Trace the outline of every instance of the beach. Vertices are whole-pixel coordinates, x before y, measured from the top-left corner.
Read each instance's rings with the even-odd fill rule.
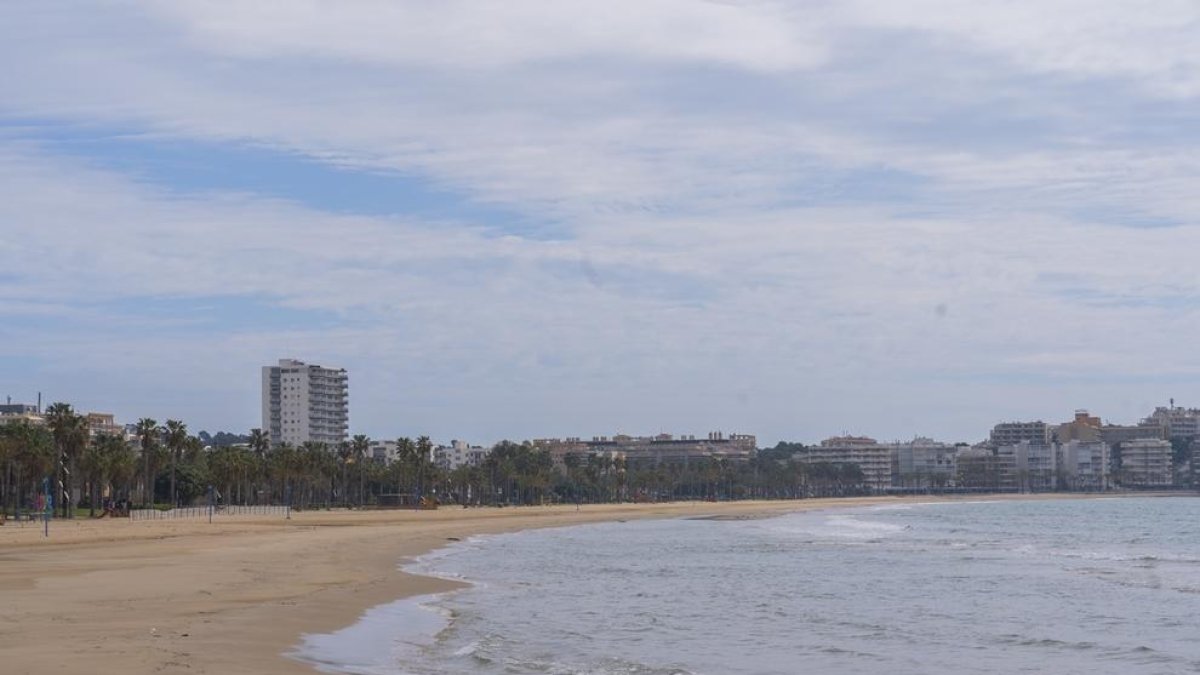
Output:
[[[454,589],[455,581],[413,575],[398,570],[403,561],[473,535],[625,519],[705,517],[752,518],[794,511],[931,500],[928,496],[904,498],[855,498],[769,502],[637,504],[468,509],[446,508],[434,511],[294,512],[291,517],[218,517],[214,523],[201,520],[141,522],[98,520],[54,521],[48,538],[43,538],[40,524],[8,524],[0,529],[0,659],[6,674],[69,673],[312,673],[312,667],[284,656],[306,634],[332,631],[352,623],[368,608],[397,599]]]

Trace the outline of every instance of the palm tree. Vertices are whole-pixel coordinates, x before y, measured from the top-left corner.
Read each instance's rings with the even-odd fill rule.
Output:
[[[349,504],[346,494],[348,489],[347,484],[347,468],[353,457],[353,449],[350,443],[345,440],[337,444],[337,458],[340,469],[340,492],[339,497],[343,505],[348,506]]]
[[[177,465],[181,455],[188,441],[188,434],[186,424],[178,420],[167,420],[165,427],[165,443],[171,454],[170,495],[172,508],[178,507],[178,502],[176,492],[176,479]]]
[[[361,508],[365,503],[363,482],[364,482],[366,455],[370,446],[370,440],[367,436],[359,434],[354,436],[351,441],[351,448],[354,462],[358,471],[359,476],[358,503]]]
[[[301,475],[304,481],[305,489],[302,495],[302,506],[307,506],[312,504],[317,486],[321,485],[327,504],[333,488],[333,478],[336,473],[336,458],[325,443],[309,441],[302,444],[300,451],[300,459]]]
[[[425,479],[432,462],[432,450],[433,448],[431,440],[428,436],[422,435],[417,439],[416,446],[417,482],[417,497],[422,499],[425,495]]]
[[[3,467],[0,483],[0,522],[4,519],[11,491],[14,489],[9,480],[15,472],[14,462],[16,442],[8,424],[0,425],[0,463]]]
[[[404,494],[404,485],[408,466],[412,463],[415,458],[416,452],[416,447],[411,438],[406,437],[402,437],[397,440],[398,477],[397,484],[397,494]]]
[[[270,447],[270,439],[268,434],[262,429],[258,428],[250,429],[249,440],[249,447],[258,455],[262,457]]]
[[[132,477],[135,465],[135,460],[129,446],[123,438],[107,434],[98,434],[91,442],[82,455],[80,464],[86,478],[89,489],[89,517],[95,517],[96,505],[106,488],[113,487],[115,497],[115,485]]]
[[[55,454],[53,438],[46,428],[32,425],[25,419],[18,422],[0,426],[0,447],[8,448],[6,452],[13,477],[10,499],[14,514],[22,507],[27,496],[37,491],[40,479],[50,475],[55,466],[54,459]]]
[[[118,485],[122,487],[122,493],[127,505],[132,494],[131,485],[137,472],[137,458],[135,452],[129,444],[119,437],[112,437],[106,455],[106,465],[109,479],[113,487],[115,498]]]
[[[267,465],[272,478],[278,481],[279,488],[278,493],[280,500],[291,504],[291,481],[295,468],[297,451],[293,446],[287,443],[283,443],[273,448],[267,458]]]
[[[88,444],[81,455],[79,465],[88,488],[89,516],[95,518],[95,504],[98,497],[99,487],[104,475],[104,462],[102,444],[106,436],[98,435]]]
[[[75,413],[69,404],[59,402],[49,406],[45,418],[54,440],[58,454],[61,471],[63,517],[73,517],[73,486],[77,460],[86,447],[88,439],[88,428],[86,418]]]
[[[266,458],[267,454],[270,449],[270,436],[262,429],[258,428],[250,429],[249,440],[249,447],[253,454],[253,460],[256,478],[265,476],[267,467]],[[255,498],[257,502],[259,489],[257,480],[251,485],[255,492]]]
[[[143,503],[148,507],[152,506],[154,493],[154,460],[162,430],[153,418],[141,418],[136,424],[136,433],[138,437],[141,449],[144,471],[143,482]]]

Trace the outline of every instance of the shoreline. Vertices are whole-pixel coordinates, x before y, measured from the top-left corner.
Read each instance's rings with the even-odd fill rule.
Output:
[[[471,536],[628,519],[703,517],[734,519],[775,516],[792,512],[909,503],[1184,496],[1196,493],[1052,493],[1031,495],[861,497],[774,501],[575,505],[423,511],[297,512],[292,519],[226,516],[211,524],[204,521],[157,521],[141,522],[90,520],[51,523],[51,538],[42,540],[40,526],[0,527],[0,604],[7,609],[0,617],[0,660],[15,674],[120,672],[133,673],[295,674],[316,672],[314,666],[291,656],[305,635],[331,633],[355,624],[369,609],[396,601],[460,589],[467,583],[406,572],[401,568],[421,556]]]

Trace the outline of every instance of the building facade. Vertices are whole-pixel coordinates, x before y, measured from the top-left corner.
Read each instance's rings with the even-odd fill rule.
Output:
[[[993,447],[998,448],[1002,446],[1018,444],[1024,442],[1039,444],[1046,444],[1051,440],[1051,430],[1049,425],[1039,420],[1032,422],[1006,422],[995,425],[990,433],[989,441]]]
[[[22,421],[37,425],[44,424],[44,418],[39,406],[27,404],[13,404],[10,398],[7,404],[0,404],[0,424]]]
[[[446,471],[452,471],[463,466],[481,466],[490,451],[482,446],[473,446],[464,441],[452,440],[450,446],[437,446],[433,452],[433,462],[440,468]]]
[[[90,437],[94,438],[101,435],[113,436],[122,438],[126,437],[124,425],[116,423],[114,414],[90,412],[85,417]]]
[[[1122,487],[1143,488],[1161,488],[1171,486],[1173,482],[1172,467],[1172,447],[1170,441],[1158,439],[1141,439],[1122,442],[1119,448],[1119,476]]]
[[[382,464],[388,464],[396,460],[398,456],[398,444],[396,440],[371,440],[365,457],[370,461]]]
[[[978,491],[996,491],[1000,489],[1002,461],[998,455],[995,448],[988,443],[981,443],[974,446],[960,448],[956,454],[956,486],[964,489]]]
[[[1090,415],[1087,410],[1076,410],[1074,420],[1058,425],[1054,432],[1054,440],[1060,443],[1066,443],[1073,440],[1086,441],[1100,441],[1100,430],[1103,425],[1099,417]]]
[[[996,453],[999,462],[1000,476],[1000,488],[1004,490],[1013,490],[1021,492],[1037,492],[1056,490],[1057,482],[1058,456],[1056,445],[1048,443],[1032,443],[1028,441],[998,447]]]
[[[857,465],[862,472],[864,486],[871,491],[880,492],[888,490],[892,485],[892,446],[878,443],[875,439],[866,437],[844,436],[825,439],[817,446],[807,447],[794,456],[798,461],[811,464],[821,463]]]
[[[909,442],[892,443],[892,488],[919,489],[937,488],[953,486],[956,482],[957,466],[956,456],[959,448],[953,445],[934,441],[928,438],[917,438]]]
[[[276,366],[262,367],[262,428],[268,433],[272,445],[286,444],[297,445],[308,442],[335,444],[348,439],[348,377],[345,369],[329,368],[290,359],[281,359]]]
[[[1171,407],[1156,407],[1153,413],[1142,421],[1140,425],[1157,427],[1162,430],[1162,437],[1167,439],[1176,438],[1192,439],[1200,435],[1200,409],[1175,407],[1172,402]]]
[[[537,439],[531,442],[535,448],[547,450],[556,466],[563,469],[567,456],[583,458],[593,455],[600,457],[619,458],[630,468],[668,464],[686,465],[692,462],[712,458],[734,461],[746,461],[752,458],[757,450],[756,436],[747,434],[731,434],[727,436],[721,432],[710,432],[705,439],[689,435],[676,436],[664,433],[653,436],[635,436],[620,434],[611,437],[603,436],[594,437],[589,441],[577,437]]]
[[[1110,488],[1110,446],[1102,441],[1091,441],[1071,440],[1059,445],[1059,464],[1064,482],[1067,489],[1079,491],[1102,491]]]

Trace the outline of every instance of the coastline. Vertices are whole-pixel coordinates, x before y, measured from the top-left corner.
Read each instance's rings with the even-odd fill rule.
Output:
[[[448,508],[429,511],[301,512],[291,518],[223,517],[218,521],[80,521],[51,523],[51,538],[42,540],[39,526],[0,527],[0,658],[9,673],[84,672],[265,674],[314,673],[313,666],[287,656],[306,634],[329,633],[354,623],[370,608],[403,599],[455,590],[462,582],[403,572],[401,564],[469,536],[626,519],[698,517],[746,518],[822,509],[923,502],[1152,496],[1148,494],[987,495],[976,498],[923,496],[814,499],[798,501],[592,505],[469,509]]]

